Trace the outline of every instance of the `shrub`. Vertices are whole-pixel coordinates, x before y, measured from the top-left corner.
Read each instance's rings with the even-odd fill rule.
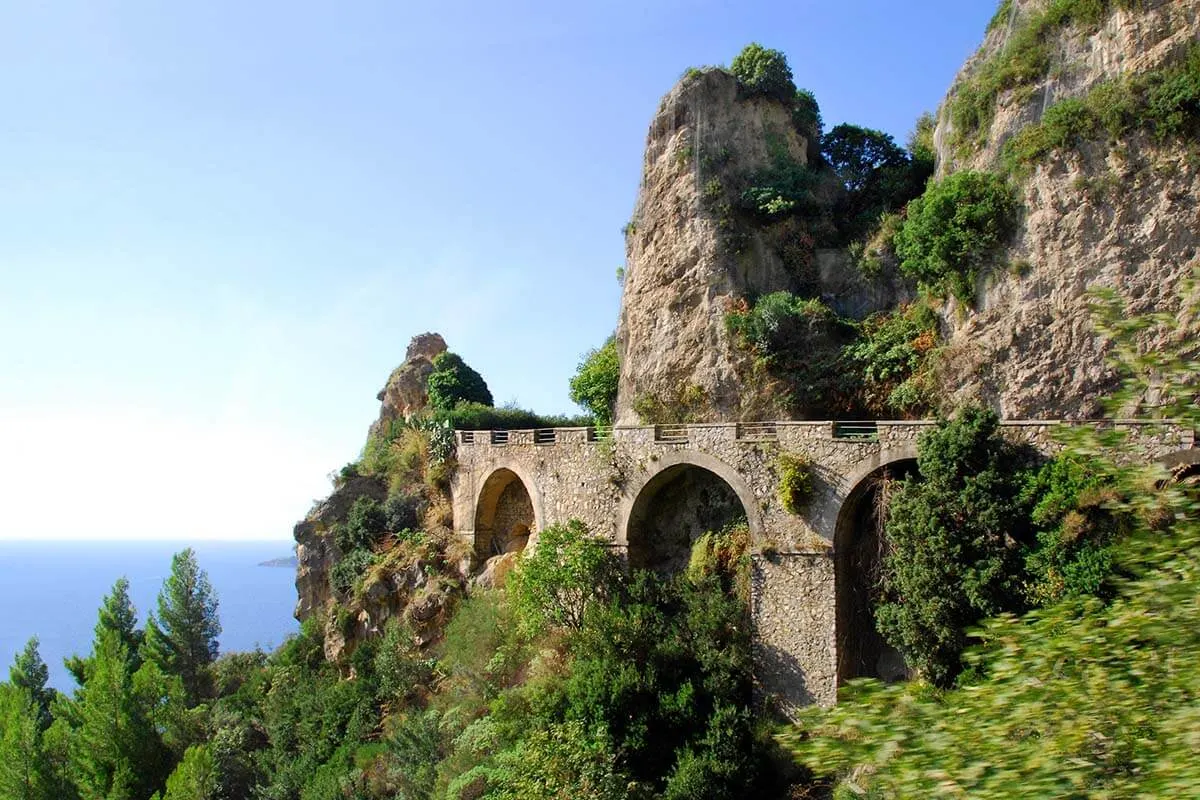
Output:
[[[476,403],[488,406],[493,405],[493,398],[482,376],[464,362],[460,356],[448,350],[435,356],[432,362],[433,369],[427,380],[427,388],[430,405],[437,410],[449,410],[461,402]]]
[[[1147,95],[1146,99],[1147,113],[1160,139],[1193,133],[1200,122],[1200,44],[1193,44],[1181,64],[1155,73],[1147,79]]]
[[[779,500],[784,509],[792,514],[800,514],[811,498],[814,490],[812,479],[812,466],[810,460],[805,456],[787,453],[781,453],[777,458],[776,469],[779,479],[777,492]]]
[[[398,532],[408,529],[418,528],[421,524],[425,502],[423,497],[418,493],[409,493],[405,491],[399,491],[389,495],[384,504],[383,511],[385,519],[384,526],[387,531]]]
[[[616,401],[620,368],[615,336],[610,336],[600,348],[589,351],[580,363],[574,376],[570,382],[570,399],[588,411],[593,417],[597,425],[611,425]]]
[[[590,417],[543,416],[531,411],[510,406],[497,408],[474,403],[463,402],[448,411],[439,413],[438,419],[448,424],[451,429],[466,430],[514,430],[559,427],[587,427],[593,423]]]
[[[374,562],[374,555],[370,550],[359,548],[345,553],[340,561],[334,565],[329,574],[330,585],[337,594],[343,597],[349,596],[358,580]]]
[[[1005,91],[1022,89],[1047,75],[1050,67],[1050,51],[1047,40],[1068,25],[1095,26],[1105,18],[1115,6],[1131,7],[1139,0],[1051,0],[1044,8],[1031,14],[1025,21],[1015,27],[1002,50],[983,62],[966,81],[959,85],[948,105],[956,139],[966,141],[990,125],[998,96]],[[992,24],[997,24],[1002,12],[997,12]]]
[[[823,122],[819,106],[814,94],[806,89],[797,89],[794,100],[792,117],[794,126],[802,133],[814,142],[819,141],[822,132]]]
[[[749,587],[749,552],[751,537],[749,526],[744,520],[737,520],[716,531],[707,531],[697,538],[692,547],[686,572],[687,579],[694,585],[701,586],[713,581],[726,593],[732,592],[748,604],[750,600]]]
[[[338,527],[335,536],[338,546],[344,553],[361,548],[368,549],[372,548],[387,529],[387,516],[382,505],[371,497],[361,496],[355,500],[344,523]]]
[[[422,657],[415,644],[412,630],[398,618],[393,617],[386,622],[383,636],[373,658],[372,675],[378,686],[378,693],[381,698],[404,700],[417,692],[420,687],[428,685],[433,679],[433,661]]]
[[[1101,123],[1087,99],[1069,98],[1050,106],[1039,124],[1028,126],[1005,143],[1004,158],[1007,166],[1011,169],[1018,163],[1033,163],[1056,149],[1071,148],[1096,137]]]
[[[539,533],[536,548],[522,551],[517,566],[509,576],[506,587],[523,629],[535,633],[549,626],[578,629],[589,605],[603,597],[617,570],[616,560],[603,541],[590,535],[585,525],[577,519],[562,525],[550,525]]]
[[[831,413],[844,403],[849,383],[854,379],[843,370],[842,349],[853,336],[853,328],[819,300],[800,298],[785,291],[762,296],[751,308],[733,310],[725,316],[726,328],[742,344],[754,350],[773,375],[788,384],[792,402],[814,414]]]
[[[1030,603],[1041,605],[1072,596],[1108,594],[1108,581],[1113,571],[1115,548],[1121,537],[1133,527],[1135,521],[1128,515],[1105,507],[1118,498],[1110,479],[1092,469],[1088,460],[1066,452],[1050,461],[1028,477],[1022,493],[1022,502],[1032,507],[1031,519],[1036,530],[1037,542],[1024,558],[1027,576],[1026,593]]]
[[[924,112],[918,119],[906,143],[906,148],[915,168],[925,175],[925,180],[934,173],[936,165],[936,152],[934,138],[936,123],[934,116],[928,112]]]
[[[845,359],[862,378],[861,394],[864,405],[872,409],[886,408],[904,413],[922,404],[923,385],[920,379],[922,371],[937,346],[937,318],[926,303],[913,303],[890,312],[880,312],[869,317],[860,324],[860,337],[846,348]]]
[[[819,182],[819,176],[813,171],[789,158],[779,157],[771,168],[758,172],[749,179],[750,185],[740,195],[740,207],[746,212],[768,221],[792,213],[808,213],[817,211],[817,203],[814,192]]]
[[[909,203],[907,219],[895,236],[896,253],[901,260],[901,270],[918,281],[926,291],[939,295],[951,294],[964,302],[972,302],[977,275],[997,248],[1011,235],[1015,227],[1018,203],[1013,190],[1004,179],[991,173],[963,171],[929,185],[924,194]]]
[[[730,70],[751,93],[766,95],[787,103],[793,102],[797,91],[785,56],[779,50],[767,49],[756,43],[750,43],[731,61]]]
[[[639,394],[633,401],[632,408],[643,424],[683,424],[703,421],[711,408],[707,392],[701,386],[693,384],[679,384],[670,395],[662,397],[647,393]]]

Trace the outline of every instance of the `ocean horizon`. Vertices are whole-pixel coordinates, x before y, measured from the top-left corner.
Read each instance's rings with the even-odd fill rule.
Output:
[[[41,655],[50,669],[50,684],[61,691],[71,691],[75,684],[63,664],[64,657],[90,652],[100,602],[118,578],[127,577],[140,626],[155,607],[163,580],[169,575],[172,555],[190,546],[196,553],[200,567],[207,572],[218,599],[222,633],[219,639],[221,653],[262,649],[270,652],[299,627],[292,614],[296,603],[295,568],[260,566],[262,562],[292,557],[293,543],[286,539],[245,541],[111,540],[0,541],[0,651],[1,679],[7,680],[9,666],[31,636],[38,636]]]

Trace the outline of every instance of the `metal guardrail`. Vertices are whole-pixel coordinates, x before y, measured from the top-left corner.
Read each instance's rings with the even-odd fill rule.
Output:
[[[686,443],[688,440],[688,426],[682,424],[678,425],[655,425],[655,441],[667,443]]]
[[[775,422],[752,422],[750,423],[737,423],[735,431],[735,438],[740,441],[778,441],[778,430]]]
[[[606,442],[613,440],[613,426],[595,426],[587,429],[586,440],[591,443]]]
[[[875,421],[834,421],[832,428],[832,435],[833,439],[868,441],[878,441],[879,437],[878,426]]]
[[[654,442],[665,444],[688,444],[693,432],[720,428],[727,432],[732,429],[735,440],[748,443],[779,441],[780,429],[798,426],[825,428],[835,440],[851,442],[879,442],[881,433],[896,427],[929,426],[935,423],[930,420],[905,420],[891,421],[849,420],[845,421],[776,421],[702,424],[674,424],[621,427],[623,431],[653,431]],[[516,445],[525,444],[550,445],[583,441],[594,443],[613,441],[616,428],[612,426],[596,426],[588,428],[549,428],[518,430],[455,430],[457,443],[463,445]],[[1002,420],[1000,424],[1008,428],[1026,428],[1087,425],[1103,429],[1146,426],[1151,427],[1170,427],[1174,420],[1107,419],[1078,421],[1062,420]],[[1196,433],[1181,430],[1182,447],[1196,446]]]

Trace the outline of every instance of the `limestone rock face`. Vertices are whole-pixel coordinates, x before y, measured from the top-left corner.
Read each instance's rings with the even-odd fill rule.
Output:
[[[724,316],[734,302],[746,296],[791,288],[793,279],[773,251],[756,240],[737,248],[729,246],[727,210],[722,211],[739,178],[762,170],[772,162],[772,149],[803,165],[807,160],[807,139],[795,129],[788,106],[762,96],[745,96],[736,78],[720,69],[689,73],[661,102],[647,136],[643,175],[633,217],[627,231],[627,259],[617,340],[622,364],[616,411],[616,424],[637,424],[641,421],[634,409],[640,398],[653,398],[668,405],[689,394],[692,422],[769,416],[771,411],[747,407],[742,390],[751,368],[749,356],[735,350],[724,324]]]
[[[329,570],[341,559],[342,554],[329,532],[334,524],[347,518],[350,509],[358,498],[365,496],[381,502],[386,498],[387,488],[378,478],[358,476],[348,479],[312,510],[294,529],[294,537],[297,542],[297,565],[296,584],[298,600],[294,616],[301,622],[315,611],[324,607],[330,600]]]
[[[975,311],[949,306],[944,316],[950,342],[942,379],[950,401],[981,399],[1009,418],[1081,418],[1100,414],[1098,399],[1115,387],[1115,377],[1104,361],[1105,344],[1093,333],[1088,291],[1093,287],[1114,287],[1136,310],[1179,311],[1173,299],[1181,280],[1196,266],[1200,227],[1200,160],[1180,142],[1161,143],[1144,131],[1117,142],[1095,142],[1055,153],[1018,183],[1025,211],[1016,236],[998,261],[1002,265],[980,281]],[[1055,102],[1082,95],[1102,81],[1149,70],[1179,56],[1200,34],[1200,0],[1174,0],[1131,11],[1118,9],[1093,33],[1069,28],[1050,40],[1052,71],[1029,91],[1008,92],[1000,96],[995,117],[979,150],[963,154],[953,146],[952,125],[944,103],[935,136],[941,175],[961,169],[997,169],[1003,143],[1025,126],[1039,121],[1045,109]],[[1007,19],[989,32],[979,52],[964,66],[949,96],[1004,44],[1011,29]],[[1045,0],[1016,0],[1012,27],[1045,5]],[[1146,338],[1144,347],[1159,347],[1167,343]]]
[[[381,431],[389,422],[424,409],[428,401],[426,382],[433,369],[432,359],[448,349],[442,336],[436,333],[425,333],[414,337],[407,348],[405,361],[392,372],[385,386],[376,397],[382,402],[379,417],[372,425],[371,434]]]

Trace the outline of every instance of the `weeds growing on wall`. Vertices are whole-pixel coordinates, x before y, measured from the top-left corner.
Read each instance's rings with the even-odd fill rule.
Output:
[[[781,505],[789,514],[802,514],[812,496],[814,491],[811,461],[802,454],[780,453],[776,460],[776,472],[778,480],[777,494]]]

